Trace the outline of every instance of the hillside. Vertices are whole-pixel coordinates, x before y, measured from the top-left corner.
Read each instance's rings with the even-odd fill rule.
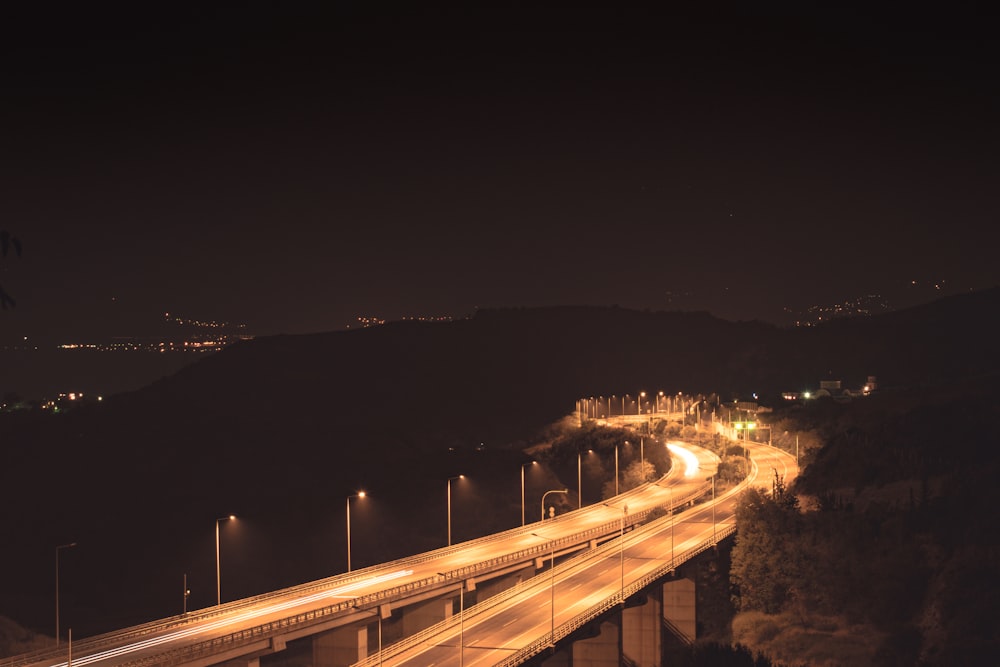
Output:
[[[944,384],[910,387],[844,404],[823,398],[804,406],[786,407],[766,416],[774,429],[811,444],[803,453],[804,470],[783,502],[744,497],[737,512],[738,529],[730,574],[736,609],[731,638],[785,665],[955,665],[990,664],[1000,644],[994,592],[1000,577],[1000,556],[995,547],[999,525],[995,508],[1000,499],[995,481],[1000,472],[1000,451],[994,430],[999,411],[992,395],[1000,374]]]
[[[302,336],[274,336],[238,343],[148,386],[54,418],[4,414],[4,466],[0,475],[4,528],[18,548],[4,552],[5,570],[19,575],[0,592],[0,613],[44,632],[51,623],[53,546],[76,540],[80,545],[62,557],[65,625],[81,636],[181,611],[181,578],[187,573],[194,608],[215,603],[214,519],[234,511],[241,519],[224,527],[222,548],[223,598],[231,599],[344,571],[344,498],[363,487],[371,495],[351,510],[354,567],[445,545],[446,478],[465,473],[470,482],[456,491],[452,516],[455,541],[516,525],[520,518],[519,465],[527,459],[520,449],[542,428],[572,411],[576,397],[658,390],[745,398],[757,391],[763,402],[778,401],[779,392],[833,376],[848,382],[876,374],[888,394],[896,388],[939,385],[1000,370],[996,311],[1000,290],[993,289],[895,313],[807,329],[782,329],[755,322],[725,322],[703,313],[641,312],[617,308],[573,307],[483,310],[470,319],[446,323],[397,322],[369,329]],[[552,476],[530,480],[529,493],[564,485]]]

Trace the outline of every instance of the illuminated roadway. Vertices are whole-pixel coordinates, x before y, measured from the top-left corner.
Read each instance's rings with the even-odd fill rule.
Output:
[[[775,472],[788,484],[799,471],[793,456],[765,445],[748,443],[753,464],[746,482],[718,496],[716,503],[705,503],[624,534],[624,538],[611,541],[592,551],[584,552],[506,592],[471,607],[419,635],[400,641],[358,665],[372,665],[425,667],[519,665],[590,620],[621,603],[631,593],[644,587],[708,544],[713,544],[721,533],[732,532],[738,493],[749,484],[770,491]],[[537,532],[542,543],[551,534],[543,525]],[[692,473],[703,479],[704,470]]]
[[[617,535],[622,527],[641,521],[647,512],[673,502],[675,507],[706,495],[706,479],[714,474],[719,460],[714,454],[691,444],[671,444],[672,470],[654,484],[647,484],[601,503],[501,533],[322,580],[74,642],[71,646],[1,659],[0,667],[65,667],[71,665],[190,665],[210,665],[241,656],[262,655],[282,649],[287,641],[373,616],[380,603],[403,607],[408,596],[427,591],[446,592],[465,578],[542,557],[579,550]],[[407,638],[383,651],[384,664],[457,664],[471,658],[479,660],[468,664],[491,664],[548,635],[552,623],[551,588],[545,573],[518,588],[519,601],[499,606],[510,592],[499,594],[460,614],[458,631],[465,639],[464,657],[459,655],[457,638],[444,637],[411,649],[389,663],[388,650],[407,646]],[[589,552],[571,570],[568,563],[556,567],[556,625],[562,624],[589,604],[613,594],[664,560],[662,536],[646,536],[645,528],[626,533],[624,550],[619,548],[617,538]],[[712,531],[710,504],[685,512],[674,528],[674,547],[677,555]],[[719,529],[732,523],[734,495],[722,496],[716,511]],[[473,610],[492,605],[497,611],[473,615]],[[469,646],[497,646],[493,651]],[[652,547],[636,542],[641,535]],[[650,525],[670,525],[667,519]],[[578,588],[586,584],[586,596]]]

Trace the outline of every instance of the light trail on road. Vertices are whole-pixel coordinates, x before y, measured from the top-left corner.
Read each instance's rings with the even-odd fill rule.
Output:
[[[684,477],[694,477],[697,473],[699,469],[699,461],[697,456],[687,448],[674,443],[667,443],[667,450],[681,458],[685,464],[685,468]]]
[[[326,598],[347,597],[342,594],[368,586],[375,585],[412,574],[412,570],[401,570],[395,572],[370,578],[330,590],[271,605],[189,628],[173,632],[76,659],[71,662],[76,665],[84,665],[112,658],[225,627],[233,624],[242,622]],[[69,661],[53,665],[53,667],[69,667]]]

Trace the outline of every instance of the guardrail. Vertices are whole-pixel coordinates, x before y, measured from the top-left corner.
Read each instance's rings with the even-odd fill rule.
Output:
[[[703,542],[675,556],[667,563],[623,589],[626,598],[644,588],[681,564],[735,532],[735,526],[728,526]],[[376,654],[352,664],[352,667],[373,667],[386,659],[422,642],[428,638],[458,625],[464,619],[455,615],[394,643],[388,649],[384,648],[381,656]],[[549,581],[531,579],[522,582],[466,609],[464,613],[466,618],[474,617],[509,601],[528,589],[549,586]],[[589,561],[615,556],[620,548],[617,540],[613,540],[562,563],[560,569],[578,568]],[[672,515],[634,530],[623,539],[634,541],[641,535],[662,530],[661,522],[678,520],[681,515]],[[598,614],[619,603],[622,599],[620,591],[611,596],[612,605],[605,607],[606,599],[566,623],[571,624],[598,608]],[[536,643],[540,645],[539,651],[521,656],[526,660],[542,649],[551,645],[551,632],[518,651],[514,656],[520,656],[522,652],[532,650]],[[570,634],[571,630],[563,634],[557,634],[556,640]],[[575,629],[594,616],[585,619],[572,629]],[[545,552],[551,552],[551,544],[545,547]]]
[[[648,573],[599,603],[566,622],[561,624],[551,632],[535,640],[494,666],[513,667],[521,664],[570,634],[587,622],[604,613],[675,569],[679,565],[698,555],[736,532],[735,523],[713,531],[713,536],[680,554],[676,554],[665,564]],[[380,652],[352,664],[352,667],[372,667],[383,662],[388,657],[396,655],[436,634],[443,632],[462,622],[462,618],[453,616],[412,635],[392,644],[388,649],[382,648]],[[640,535],[661,530],[663,522],[679,520],[680,515],[672,514],[635,529],[626,536],[607,542],[596,549],[578,555],[560,565],[562,569],[576,568],[590,560],[613,555],[620,547],[618,540],[635,541]],[[466,618],[472,618],[506,602],[530,588],[551,585],[546,582],[532,579],[517,584],[465,610]],[[753,462],[752,467],[753,473],[725,493],[723,497],[737,493],[747,487],[758,475],[757,464]],[[696,492],[674,502],[673,507],[686,504],[704,494],[711,485],[706,485]],[[544,551],[552,551],[553,542],[545,546]]]
[[[625,587],[620,596],[611,596],[554,629],[548,636],[537,639],[493,666],[494,667],[517,667],[558,641],[565,638],[588,622],[594,619],[665,575],[678,564],[683,563],[706,550],[716,543],[736,533],[736,526],[734,522],[721,530],[717,530],[711,539],[707,539],[678,556],[674,556],[668,565],[661,566]],[[747,487],[759,474],[757,462],[752,460],[752,473],[726,494],[734,493]],[[781,451],[784,451],[762,443],[753,443]]]
[[[140,641],[145,638],[290,595],[307,595],[362,581],[376,573],[425,563],[468,548],[506,539],[537,527],[532,523],[458,544],[306,583],[147,623],[79,640],[73,643],[74,653],[81,656],[98,652],[104,648]],[[202,647],[225,645],[231,648],[260,639],[268,632],[275,634],[294,624],[317,622],[334,614],[404,597],[414,590],[440,584],[441,577],[433,577],[357,597],[350,601],[295,615],[282,620],[238,631],[175,651],[190,656],[203,654]],[[547,552],[551,545],[546,544],[501,555],[448,572],[449,577],[467,577]],[[59,648],[47,648],[1,660],[0,667],[25,667],[39,663],[64,661],[66,651]],[[610,535],[619,530],[622,521],[616,519],[560,539],[559,546],[583,543],[595,537]],[[704,495],[707,485],[673,500],[673,507],[686,504]],[[665,505],[661,504],[628,515],[628,525],[633,526],[645,520],[651,512]],[[580,513],[593,509],[592,505],[545,521],[548,526],[572,520]],[[637,496],[658,483],[645,483],[616,497],[622,501]],[[182,660],[160,654],[153,662],[163,666],[181,664]],[[127,663],[135,666],[153,664],[146,659]]]
[[[691,549],[672,559],[668,565],[663,565],[625,588],[623,596],[617,594],[609,597],[568,621],[561,624],[551,633],[536,640],[494,665],[494,667],[516,667],[573,632],[612,608],[620,604],[625,599],[666,575],[671,569],[675,569],[677,564],[683,563],[711,547],[718,541],[736,532],[735,524],[717,532],[715,539],[708,539]]]
[[[89,638],[74,643],[74,652],[80,655],[95,653],[105,648],[137,640],[293,594],[303,595],[362,581],[375,573],[427,562],[472,546],[495,542],[532,529],[534,525],[530,524],[466,542],[354,571],[348,575],[343,574],[227,603],[216,607],[200,610]],[[444,577],[432,577],[357,597],[350,601],[338,603],[231,633],[149,658],[143,658],[123,664],[135,667],[143,667],[154,664],[163,666],[178,665],[192,658],[226,649],[236,648],[285,631],[290,627],[319,622],[339,613],[353,611],[374,604],[405,597],[415,590],[440,584]],[[470,576],[547,552],[550,545],[543,545],[504,554],[449,572],[449,576]],[[66,654],[62,649],[43,649],[0,662],[0,667],[21,667],[50,661],[61,662]],[[561,539],[560,546],[588,541],[593,537],[611,534],[620,529],[621,520],[614,520]],[[705,488],[699,487],[696,491],[674,500],[674,507],[691,501],[705,494]],[[629,526],[641,522],[659,505],[629,515]],[[639,495],[655,484],[649,483],[620,495],[623,499]],[[574,512],[570,512],[548,522],[570,520]],[[592,510],[593,506],[575,512]]]

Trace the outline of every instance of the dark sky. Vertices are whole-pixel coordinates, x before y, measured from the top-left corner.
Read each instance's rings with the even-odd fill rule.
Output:
[[[498,3],[496,9],[451,9],[439,4],[333,3],[321,12],[271,2],[111,5],[0,11],[1,226],[22,239],[24,257],[0,259],[0,283],[19,303],[1,315],[3,337],[72,338],[133,334],[168,310],[184,317],[246,323],[253,334],[340,330],[360,317],[462,316],[480,307],[590,304],[655,309],[708,310],[719,317],[781,322],[783,308],[801,309],[873,293],[925,301],[936,294],[997,286],[998,96],[993,40],[983,15],[873,15],[841,4],[827,13],[752,3],[755,9],[711,14],[644,12],[594,4],[546,10],[544,3]]]

